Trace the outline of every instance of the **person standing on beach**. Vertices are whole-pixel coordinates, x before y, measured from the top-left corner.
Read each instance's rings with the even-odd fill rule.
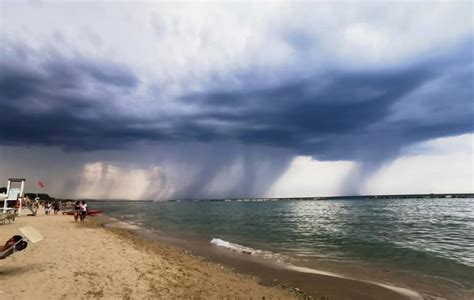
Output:
[[[47,201],[44,206],[45,214],[48,215],[50,214],[51,208],[51,203],[48,201]]]
[[[55,216],[56,214],[57,216],[57,214],[60,210],[60,202],[56,200],[54,203],[53,208]]]
[[[83,221],[85,219],[87,211],[87,206],[86,201],[82,200],[80,206],[80,220]]]
[[[80,214],[81,208],[80,210],[81,202],[79,200],[75,202],[74,207],[74,218],[76,222],[78,221]]]

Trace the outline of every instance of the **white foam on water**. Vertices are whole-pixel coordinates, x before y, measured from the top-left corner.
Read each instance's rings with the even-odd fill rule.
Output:
[[[247,247],[237,244],[231,243],[227,241],[217,238],[213,238],[210,242],[211,244],[215,244],[217,246],[225,248],[241,253],[253,255],[257,253],[257,250],[253,249],[254,248]]]
[[[273,253],[273,252],[256,249],[233,243],[218,238],[214,238],[209,242],[219,247],[225,248],[239,253],[251,255],[281,263],[287,260],[287,258],[279,254]]]

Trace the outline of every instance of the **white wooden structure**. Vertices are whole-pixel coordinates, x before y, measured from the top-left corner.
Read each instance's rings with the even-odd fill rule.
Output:
[[[18,210],[18,215],[21,215],[22,202],[24,195],[24,188],[26,179],[22,178],[9,178],[8,180],[7,191],[7,196],[5,200],[4,201],[3,208],[0,208],[4,214],[10,210]],[[16,201],[20,201],[19,206],[18,208],[15,208]],[[9,207],[8,203],[13,203],[13,207]],[[20,185],[19,187],[16,185]]]

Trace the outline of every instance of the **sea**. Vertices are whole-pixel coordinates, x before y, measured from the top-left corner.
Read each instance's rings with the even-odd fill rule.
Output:
[[[294,200],[264,201],[257,199],[241,199],[237,201],[175,201],[171,202],[135,201],[94,201],[90,204],[92,208],[103,210],[106,214],[125,222],[163,232],[169,235],[207,243],[212,246],[248,254],[266,260],[284,262],[293,265],[338,272],[355,278],[370,279],[411,286],[419,280],[419,287],[429,291],[430,286],[445,286],[447,291],[457,291],[462,295],[474,295],[474,199],[438,198],[418,199],[386,199]],[[442,291],[437,290],[435,294],[445,296]]]

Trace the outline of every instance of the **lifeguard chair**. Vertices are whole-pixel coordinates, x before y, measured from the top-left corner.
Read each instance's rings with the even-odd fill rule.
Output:
[[[3,204],[3,208],[0,208],[4,214],[13,210],[17,210],[18,215],[21,215],[22,202],[24,194],[24,187],[26,179],[22,178],[9,178],[7,188],[7,196]]]

